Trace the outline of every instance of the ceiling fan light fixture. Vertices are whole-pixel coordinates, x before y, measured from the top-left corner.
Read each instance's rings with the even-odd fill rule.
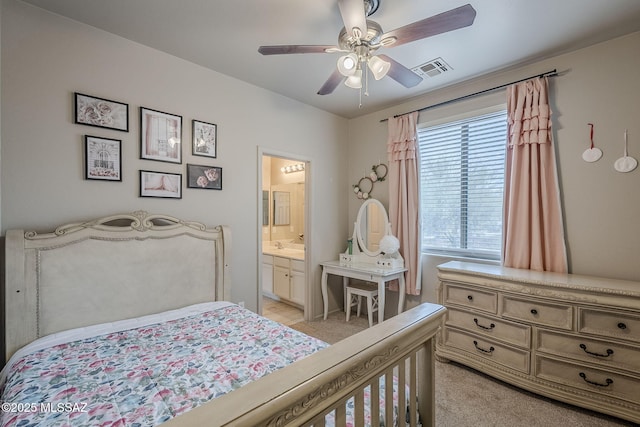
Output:
[[[354,89],[358,89],[362,88],[362,71],[361,69],[357,69],[354,74],[348,77],[345,82],[345,85],[349,87]]]
[[[376,56],[374,56],[368,59],[368,66],[376,80],[379,80],[385,76],[386,76],[391,66],[390,62],[384,60]]]
[[[354,53],[350,53],[343,56],[338,59],[337,66],[339,72],[344,76],[348,77],[354,75],[357,69],[358,61],[358,56]]]

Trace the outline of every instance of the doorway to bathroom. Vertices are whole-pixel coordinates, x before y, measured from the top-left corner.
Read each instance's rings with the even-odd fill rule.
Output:
[[[308,305],[307,242],[306,234],[307,222],[307,184],[308,161],[281,153],[263,152],[259,154],[261,166],[260,201],[259,266],[259,312],[264,316],[285,324],[290,325],[304,320]]]

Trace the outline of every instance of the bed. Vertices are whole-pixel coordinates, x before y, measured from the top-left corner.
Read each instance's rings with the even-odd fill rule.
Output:
[[[424,304],[331,346],[229,303],[231,286],[230,259],[231,238],[230,229],[141,211],[60,226],[53,232],[41,233],[10,229],[5,236],[5,355],[9,362],[2,373],[2,425],[121,425],[227,425],[337,425],[405,425],[434,425],[434,371],[433,340],[445,309],[436,304]],[[80,387],[71,383],[74,377],[93,379]],[[186,343],[195,343],[195,349],[186,349]],[[215,360],[218,365],[209,366],[207,360]],[[160,366],[153,365],[151,359],[160,360]],[[42,379],[54,388],[45,389]]]

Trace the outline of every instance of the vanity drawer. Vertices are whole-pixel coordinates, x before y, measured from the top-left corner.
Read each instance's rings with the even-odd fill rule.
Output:
[[[464,311],[453,308],[448,308],[446,325],[453,326],[475,333],[493,337],[514,345],[528,348],[530,347],[531,327],[526,325],[521,324],[498,319],[492,317]]]
[[[304,272],[305,270],[305,265],[304,261],[291,259],[290,261],[291,263],[291,269],[295,271]]]
[[[497,293],[489,291],[479,290],[473,288],[448,284],[444,284],[444,305],[454,304],[485,311],[493,314],[497,313]]]
[[[488,338],[458,330],[453,328],[445,327],[443,332],[444,334],[444,344],[473,354],[493,361],[505,366],[519,371],[528,374],[530,369],[530,354],[529,352],[498,343]]]
[[[290,259],[288,258],[281,257],[275,256],[274,259],[274,265],[277,266],[283,267],[288,269],[290,265]]]
[[[573,387],[589,392],[625,400],[636,403],[640,403],[640,379],[622,374],[599,369],[572,363],[568,361],[554,359],[536,355],[535,374],[538,378]]]
[[[510,296],[504,296],[502,300],[502,316],[508,318],[515,320],[519,320],[531,323],[559,328],[569,330],[573,330],[573,307],[569,305],[562,305],[550,303],[533,299],[521,299]]]
[[[587,308],[579,308],[579,332],[586,333],[606,337],[612,337],[636,342],[640,342],[640,315],[621,311],[611,310],[599,310]]]
[[[640,372],[640,348],[636,348],[617,343],[574,335],[570,335],[553,331],[538,329],[537,334],[537,350],[546,353],[585,361],[632,371],[636,372]]]

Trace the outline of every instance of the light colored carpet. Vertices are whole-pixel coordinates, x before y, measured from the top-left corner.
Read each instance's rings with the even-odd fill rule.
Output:
[[[539,396],[514,387],[471,369],[455,363],[444,363],[436,362],[436,427],[517,427],[521,426],[536,427],[592,427],[637,426],[613,417],[589,411]],[[337,312],[329,315],[327,321],[299,322],[290,327],[329,343],[335,343],[365,329],[369,325],[365,317],[357,318],[353,316],[348,324],[343,313]]]

